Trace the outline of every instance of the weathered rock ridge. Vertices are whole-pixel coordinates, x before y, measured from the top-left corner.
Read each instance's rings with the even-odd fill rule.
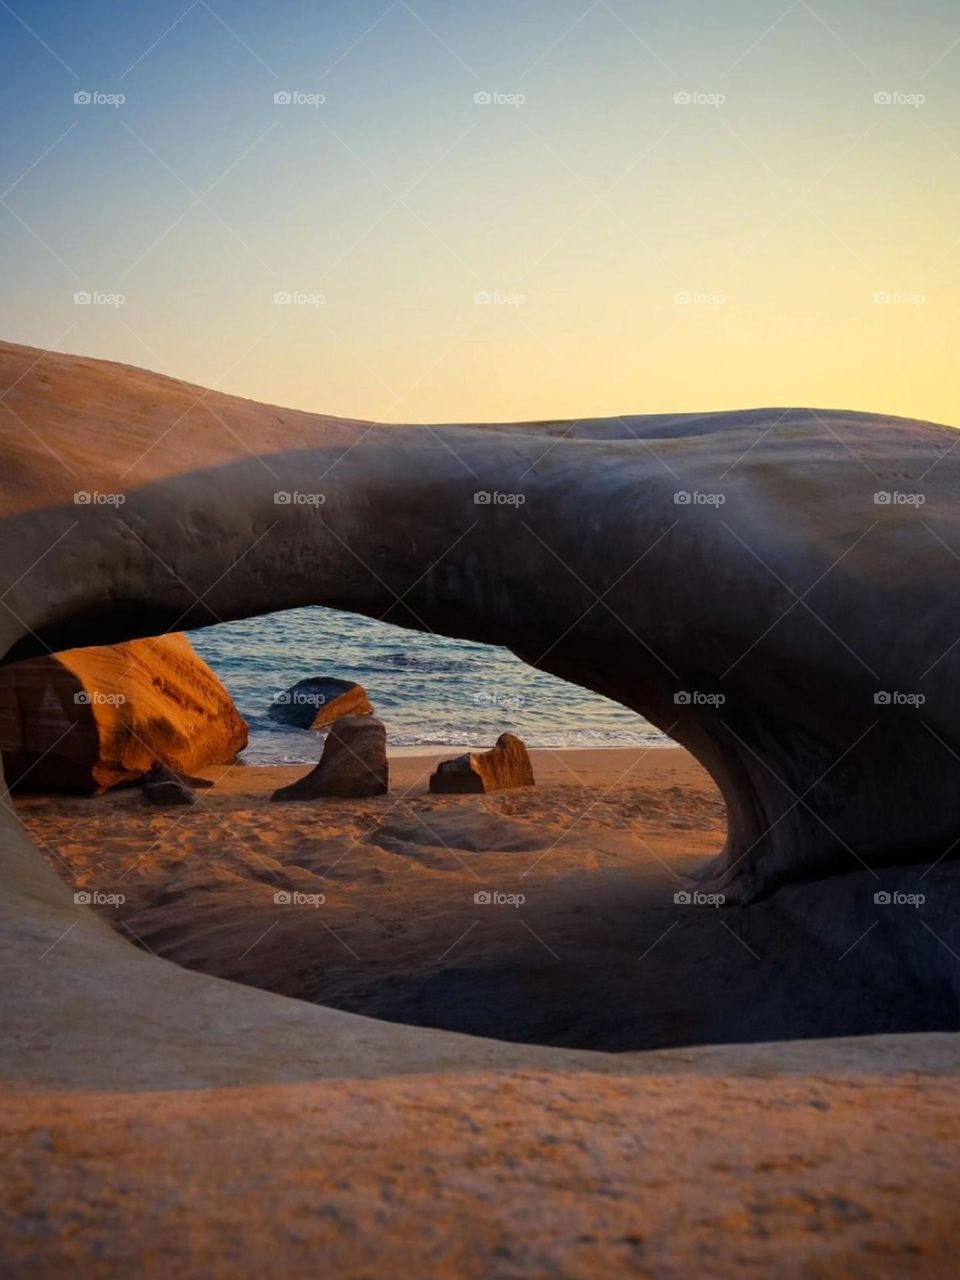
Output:
[[[263,406],[118,365],[1,344],[0,649],[11,660],[316,602],[510,646],[530,662],[632,705],[693,750],[723,788],[730,814],[729,842],[712,874],[744,902],[795,881],[868,863],[933,861],[950,851],[960,831],[958,676],[958,437],[944,427],[851,413],[774,410],[495,427],[380,427]],[[382,1271],[402,1255],[419,1274],[726,1274],[752,1268],[763,1273],[943,1276],[958,1251],[955,1221],[956,1035],[883,1036],[616,1055],[545,1049],[382,1022],[240,986],[160,960],[117,935],[46,866],[9,805],[0,810],[0,948],[4,969],[0,1055],[8,1190],[0,1230],[11,1275],[48,1271],[111,1275],[146,1256],[162,1269],[314,1275],[319,1254],[346,1274]],[[824,954],[842,965],[833,882],[817,887],[824,910],[797,916],[826,934]],[[325,503],[275,503],[275,492],[325,493]],[[523,495],[525,503],[474,503],[476,492]]]
[[[379,426],[272,408],[112,364],[6,346],[0,356],[11,415],[2,423],[8,466],[1,490],[6,591],[0,645],[12,658],[313,603],[386,617],[389,621],[508,645],[526,661],[631,705],[690,749],[714,774],[729,808],[729,840],[711,873],[731,899],[750,900],[794,879],[886,863],[937,859],[960,835],[960,796],[953,784],[960,741],[960,649],[952,600],[958,575],[960,460],[953,431],[933,424],[836,411],[770,410],[486,427]],[[324,503],[274,500],[285,492],[323,494]],[[523,495],[524,502],[477,502],[477,493]]]

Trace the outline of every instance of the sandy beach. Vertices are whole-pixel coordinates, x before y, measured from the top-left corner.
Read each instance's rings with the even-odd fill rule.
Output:
[[[139,788],[119,789],[95,799],[34,795],[20,798],[17,810],[52,867],[112,926],[153,954],[208,973],[316,1002],[396,1020],[545,1043],[614,1048],[676,1041],[677,1025],[647,1004],[631,1018],[633,975],[623,973],[679,914],[672,895],[688,886],[690,875],[723,845],[724,805],[710,777],[680,748],[533,751],[536,787],[472,796],[431,795],[428,776],[449,750],[428,755],[401,750],[390,757],[391,793],[365,800],[270,804],[271,792],[303,776],[304,766],[210,768],[200,773],[213,783],[190,809],[146,807]]]
[[[368,799],[270,803],[271,792],[303,775],[303,766],[210,768],[191,808],[158,809],[145,804],[139,788],[118,789],[97,799],[23,795],[16,806],[28,832],[68,887],[129,943],[184,967],[327,1007],[401,1023],[531,1044],[616,1052],[750,1041],[935,1029],[942,1025],[924,993],[932,971],[947,974],[953,957],[905,911],[877,932],[873,890],[855,873],[795,886],[745,908],[699,894],[696,876],[722,848],[726,832],[724,804],[710,776],[681,748],[533,751],[536,786],[474,796],[431,795],[427,779],[442,754],[395,753],[389,794]],[[899,872],[889,884],[925,890],[924,922],[949,937],[946,905],[952,898],[955,864],[946,860],[914,886],[918,873]],[[892,945],[917,958],[891,972],[882,958]]]

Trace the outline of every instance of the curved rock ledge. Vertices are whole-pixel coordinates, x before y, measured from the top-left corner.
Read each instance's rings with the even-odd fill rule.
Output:
[[[958,625],[952,602],[960,564],[956,436],[934,424],[834,411],[782,410],[498,426],[384,426],[276,409],[122,366],[6,345],[0,349],[7,470],[0,492],[5,592],[0,644],[8,659],[317,603],[509,647],[526,661],[632,706],[692,751],[713,774],[729,807],[729,839],[709,876],[732,900],[751,901],[792,880],[883,864],[939,859],[960,835],[960,794],[953,784],[960,745]]]
[[[633,706],[697,754],[722,787],[730,814],[729,843],[710,873],[729,895],[748,902],[792,881],[871,863],[935,860],[949,851],[960,829],[956,792],[958,627],[952,606],[959,553],[955,436],[943,427],[856,414],[765,411],[498,427],[382,427],[261,406],[118,365],[0,345],[4,465],[0,478],[0,650],[8,660],[315,602],[510,646],[526,660]],[[129,944],[69,895],[6,804],[0,815],[0,943],[5,973],[0,1068],[9,1195],[0,1206],[0,1253],[12,1276],[48,1269],[108,1277],[150,1262],[161,1271],[315,1274],[318,1251],[345,1274],[380,1273],[404,1256],[419,1274],[730,1274],[737,1269],[872,1277],[887,1258],[897,1274],[943,1275],[956,1255],[955,1171],[943,1151],[956,1138],[956,1036],[920,1035],[611,1055],[507,1044],[375,1021],[242,987],[161,961]],[[925,505],[874,504],[875,492],[924,493]]]

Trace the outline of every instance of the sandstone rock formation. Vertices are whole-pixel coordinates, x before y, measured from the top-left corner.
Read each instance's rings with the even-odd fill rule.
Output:
[[[212,764],[229,763],[247,744],[247,728],[220,680],[181,633],[149,639],[59,652],[12,664],[0,670],[0,743],[8,785],[85,792],[101,791],[141,777],[156,760],[177,770],[191,770]]]
[[[950,603],[960,537],[960,459],[951,430],[933,424],[838,411],[761,410],[487,427],[383,427],[270,408],[119,366],[7,346],[0,349],[8,406],[33,432],[8,414],[3,543],[8,589],[0,630],[9,660],[97,643],[317,602],[399,623],[507,645],[532,664],[619,700],[686,745],[714,776],[729,807],[729,841],[708,875],[730,900],[750,901],[798,878],[940,856],[960,835],[960,796],[953,781],[960,730],[960,655]],[[276,504],[276,491],[324,491],[325,503]],[[524,493],[525,503],[477,505],[475,493]]]
[[[960,577],[960,455],[953,432],[933,424],[836,411],[772,410],[479,427],[377,426],[257,405],[137,369],[1,344],[0,650],[9,661],[317,602],[511,647],[530,663],[623,701],[692,749],[721,785],[729,810],[729,839],[712,875],[747,904],[785,884],[843,870],[872,883],[872,864],[935,861],[959,836],[960,660],[954,602]],[[105,925],[41,860],[19,819],[0,808],[0,1086],[9,1178],[0,1225],[11,1274],[112,1275],[148,1254],[161,1272],[314,1275],[318,1253],[345,1275],[405,1263],[420,1276],[519,1274],[849,1274],[945,1275],[956,1258],[955,1191],[957,1036],[938,1034],[610,1055],[555,1051],[382,1023],[224,982],[158,960]],[[324,504],[275,504],[281,489],[326,493]],[[525,504],[474,503],[479,490],[525,494]]]
[[[326,739],[320,761],[312,771],[294,784],[276,791],[271,798],[275,801],[304,801],[327,797],[354,798],[385,794],[388,789],[388,764],[386,750],[386,731],[382,722],[371,715],[352,715],[340,718],[332,726]]]
[[[307,677],[277,696],[268,709],[269,718],[279,723],[303,729],[319,730],[328,726],[343,716],[373,714],[374,709],[363,687],[358,683],[331,677]]]
[[[384,427],[271,408],[110,364],[5,346],[0,361],[11,390],[5,402],[34,432],[9,427],[3,551],[10,587],[0,629],[9,659],[283,608],[321,603],[400,623],[507,645],[528,662],[632,706],[692,751],[721,786],[729,811],[728,844],[709,874],[730,900],[749,901],[797,878],[940,856],[960,834],[960,796],[953,784],[955,747],[960,746],[960,655],[950,603],[960,544],[959,459],[952,431],[934,424],[837,411],[757,410],[489,427]],[[275,492],[313,487],[326,502],[277,505]],[[476,504],[476,492],[524,493],[524,504]],[[230,427],[212,430],[209,409]],[[92,501],[74,502],[79,485]]]
[[[479,793],[535,785],[531,762],[525,744],[513,734],[502,733],[493,748],[486,752],[468,753],[440,763],[430,779],[430,790],[439,793]]]

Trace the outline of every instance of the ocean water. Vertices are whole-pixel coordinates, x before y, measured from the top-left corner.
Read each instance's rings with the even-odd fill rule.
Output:
[[[316,607],[294,610],[206,628],[189,633],[194,647],[221,678],[250,727],[250,744],[241,758],[250,764],[315,763],[319,754],[319,734],[276,724],[266,716],[272,700],[298,680],[312,676],[334,676],[362,683],[394,747],[441,748],[445,746],[491,747],[501,732],[512,731],[532,747],[667,745],[669,739],[631,710],[579,687],[529,667],[502,648],[406,630],[356,615]]]

